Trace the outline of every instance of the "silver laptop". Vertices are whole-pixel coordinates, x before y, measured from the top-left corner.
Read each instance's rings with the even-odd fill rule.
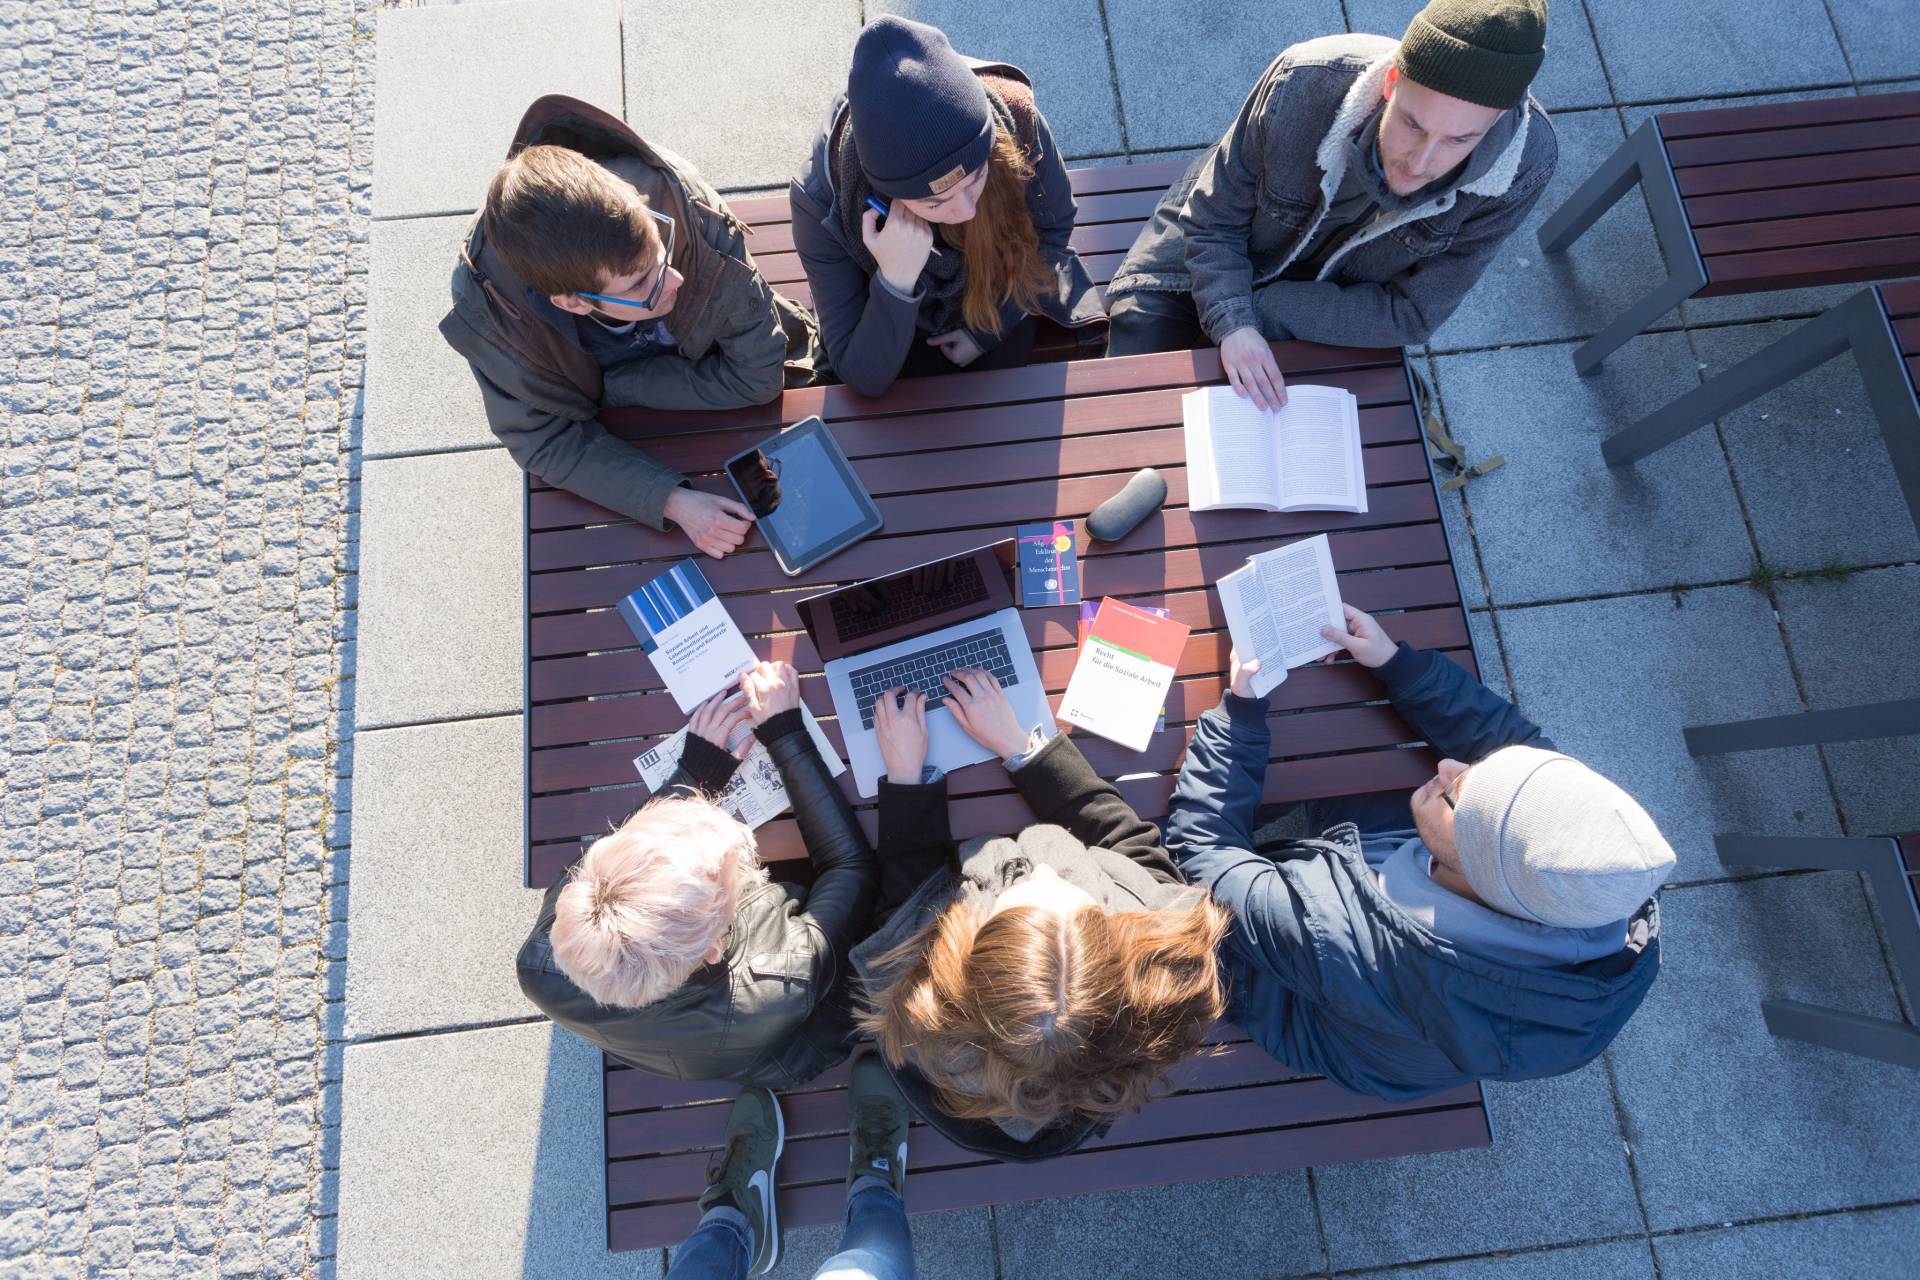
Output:
[[[1016,543],[1010,539],[800,601],[799,614],[822,660],[860,795],[872,797],[885,771],[874,730],[874,702],[893,686],[924,691],[928,698],[928,763],[945,771],[993,758],[993,753],[969,737],[946,708],[944,677],[954,670],[972,667],[991,671],[1005,689],[1018,718],[1028,727],[1054,723],[1016,605],[1011,580],[1017,566]]]

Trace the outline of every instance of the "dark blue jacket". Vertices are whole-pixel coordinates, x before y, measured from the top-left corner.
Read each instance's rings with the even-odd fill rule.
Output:
[[[1658,971],[1658,913],[1652,899],[1630,920],[1627,946],[1614,955],[1573,967],[1531,967],[1487,959],[1456,948],[1406,916],[1381,892],[1351,824],[1262,853],[1253,852],[1252,827],[1270,754],[1266,701],[1228,695],[1201,719],[1184,763],[1167,830],[1167,845],[1188,878],[1207,887],[1234,918],[1225,956],[1231,975],[1229,1015],[1282,1064],[1329,1078],[1349,1089],[1391,1099],[1414,1098],[1476,1080],[1541,1078],[1577,1069],[1603,1051],[1640,1003]],[[1377,671],[1397,711],[1443,756],[1471,763],[1513,742],[1551,750],[1553,744],[1512,705],[1439,653],[1404,646]]]

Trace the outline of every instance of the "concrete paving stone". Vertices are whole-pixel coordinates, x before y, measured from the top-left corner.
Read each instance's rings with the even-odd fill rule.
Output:
[[[1057,1274],[1062,1261],[1072,1259],[1071,1274],[1112,1278],[1182,1276],[1206,1276],[1213,1280],[1252,1280],[1317,1270],[1322,1265],[1311,1197],[1304,1172],[1290,1172],[1003,1205],[996,1207],[1003,1275],[1027,1277]]]
[[[1786,1220],[1741,1227],[1661,1237],[1653,1241],[1664,1280],[1715,1280],[1719,1277],[1738,1276],[1745,1280],[1908,1280],[1920,1272],[1920,1208],[1911,1206]]]
[[[995,1273],[993,1259],[993,1224],[987,1209],[909,1215],[916,1280],[991,1280]],[[842,1228],[838,1225],[783,1230],[779,1264],[768,1275],[771,1280],[810,1280],[825,1262],[838,1251]],[[669,1251],[670,1262],[679,1254],[677,1246]]]
[[[1298,0],[1284,5],[1245,0],[1106,0],[1105,8],[1125,114],[1129,146],[1136,149],[1212,145],[1223,134],[1264,70],[1283,49],[1303,40],[1342,32],[1344,25],[1338,0]]]
[[[567,93],[618,115],[621,102],[620,8],[617,0],[514,0],[506,3],[381,10],[377,32],[378,66],[374,112],[373,215],[380,218],[477,210],[527,107],[542,94]]]
[[[1649,1225],[1653,1231],[1920,1198],[1920,1146],[1912,1142],[1912,1126],[1893,1119],[1920,1115],[1920,1075],[1883,1063],[1769,1035],[1759,1002],[1782,997],[1877,1017],[1899,1017],[1889,974],[1857,875],[1838,873],[1780,876],[1672,890],[1662,896],[1662,973],[1633,1022],[1609,1050]]]
[[[1496,631],[1492,611],[1475,611],[1468,614],[1469,626],[1479,663],[1482,682],[1511,701],[1513,697],[1512,685]]]
[[[466,360],[449,346],[437,330],[450,305],[450,278],[471,219],[463,216],[373,223],[369,294],[368,370],[362,447],[367,458],[493,445],[498,441],[488,427],[477,383]]]
[[[1863,286],[1856,284],[1688,299],[1681,304],[1680,315],[1687,324],[1714,324],[1789,315],[1815,314],[1845,299]],[[1629,107],[1621,109],[1622,124],[1629,134],[1654,115],[1666,112],[1757,105],[1853,96],[1852,87],[1831,88]]]
[[[1587,0],[1586,4],[1617,102],[1645,102],[1724,94],[1751,93],[1845,83],[1854,79],[1833,33],[1823,0]]]
[[[1449,542],[1451,555],[1460,581],[1463,604],[1470,609],[1487,607],[1486,588],[1478,553],[1474,545],[1467,512],[1463,504],[1463,490],[1449,494],[1438,494],[1438,501]],[[1478,461],[1478,457],[1470,453],[1469,460]]]
[[[369,461],[364,468],[359,661],[355,709],[360,728],[514,711],[522,705],[522,474],[502,449]]]
[[[1523,226],[1511,235],[1453,314],[1435,330],[1430,344],[1436,352],[1590,336],[1661,282],[1666,274],[1644,201],[1631,191],[1565,252],[1552,255],[1542,253],[1537,236],[1540,225],[1622,144],[1623,136],[1613,110],[1556,113],[1551,117],[1559,152],[1554,175]],[[1677,326],[1680,317],[1673,312],[1656,323]]]
[[[1674,883],[1727,876],[1714,853],[1712,836],[1717,831],[1748,830],[1784,835],[1836,835],[1834,808],[1812,746],[1694,759],[1686,755],[1681,730],[1686,725],[1717,723],[1801,710],[1776,623],[1765,595],[1746,586],[1687,591],[1677,599],[1665,593],[1498,612],[1518,705],[1560,748],[1615,781],[1648,810],[1677,854]]]
[[[889,12],[939,27],[946,32],[955,50],[970,57],[1006,61],[1022,69],[1033,82],[1038,107],[1046,117],[1065,158],[1115,154],[1126,148],[1098,0],[1051,0],[1042,19],[1032,6],[973,3],[969,0],[870,0],[863,6],[867,21]]]
[[[625,0],[624,11],[626,118],[642,136],[688,159],[717,189],[786,183],[805,163],[832,101],[844,90],[860,19],[857,0],[736,0],[720,6],[702,0]]]
[[[1812,707],[1824,710],[1920,695],[1920,674],[1909,660],[1915,635],[1920,633],[1920,567],[1910,565],[1857,573],[1837,580],[1782,581],[1778,589],[1780,609]],[[1920,830],[1920,737],[1910,736],[1828,745],[1824,749],[1851,832],[1890,834]]]
[[[539,893],[522,887],[521,719],[513,716],[361,732],[355,781],[354,872],[350,880],[347,1035],[354,1039],[503,1020],[535,1013],[518,989],[510,956],[538,913]]]
[[[1920,78],[1907,80],[1893,81],[1859,85],[1858,90],[1862,93],[1882,93],[1920,91]]]
[[[1721,432],[1763,560],[1773,570],[1816,570],[1839,565],[1876,564],[1920,559],[1920,536],[1894,474],[1885,441],[1853,359],[1835,359],[1721,418]],[[1708,379],[1793,331],[1806,320],[1697,330],[1691,335]]]
[[[1605,1072],[1597,1061],[1571,1074],[1545,1080],[1485,1086],[1496,1141],[1494,1147],[1333,1166],[1316,1170],[1316,1184],[1332,1271],[1568,1242],[1640,1231],[1640,1221]]]
[[[1585,107],[1611,106],[1612,99],[1590,27],[1579,4],[1550,7],[1545,59],[1532,87],[1532,93],[1551,111]],[[1425,0],[1344,0],[1344,8],[1354,30],[1400,38],[1414,14],[1424,7]]]
[[[1653,1280],[1656,1274],[1648,1245],[1638,1241],[1620,1241],[1515,1254],[1507,1254],[1379,1272],[1374,1280]]]
[[[1920,65],[1920,24],[1916,24],[1911,0],[1827,0],[1827,7],[1845,49],[1856,79],[1911,75]]]
[[[1569,346],[1555,345],[1436,357],[1434,363],[1450,426],[1476,457],[1507,456],[1504,467],[1470,483],[1473,521],[1491,599],[1496,606],[1744,577],[1752,569],[1752,551],[1723,454],[1712,433],[1695,433],[1629,468],[1611,469],[1601,459],[1602,440],[1698,382],[1698,370],[1682,333],[1645,334],[1614,354],[1599,374],[1583,378],[1572,369]]]
[[[600,1052],[570,1034],[543,1023],[348,1046],[343,1081],[344,1122],[337,1264],[339,1280],[382,1280],[397,1276],[459,1276],[466,1280],[508,1280],[658,1277],[661,1252],[609,1253],[605,1242]]]

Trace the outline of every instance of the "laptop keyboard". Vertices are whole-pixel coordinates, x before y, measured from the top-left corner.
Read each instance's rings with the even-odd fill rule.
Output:
[[[862,609],[845,593],[832,597],[830,604],[836,630],[843,641],[851,641],[952,609],[983,602],[989,594],[976,560],[969,558],[955,562],[953,578],[941,588],[929,590],[901,590],[897,600],[871,609]]]
[[[1013,686],[1019,681],[1001,629],[994,627],[942,645],[850,673],[850,683],[858,706],[863,729],[874,727],[874,703],[884,691],[895,686],[926,693],[930,710],[947,696],[943,678],[956,669],[977,668],[992,672],[1003,686]]]

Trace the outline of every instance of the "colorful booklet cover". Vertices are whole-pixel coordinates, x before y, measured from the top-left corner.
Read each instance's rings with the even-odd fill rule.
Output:
[[[1076,662],[1080,651],[1084,649],[1087,637],[1101,602],[1097,601],[1084,601],[1079,605],[1076,644]],[[1133,606],[1160,618],[1170,617],[1169,609],[1145,606]],[[1155,732],[1165,729],[1166,713],[1163,704],[1155,728]]]
[[[1053,521],[1019,526],[1016,531],[1021,605],[1028,608],[1075,604],[1081,601],[1079,572],[1075,547],[1075,524],[1071,521]]]
[[[1191,629],[1187,626],[1118,600],[1102,598],[1059,709],[1060,720],[1141,752],[1149,744]]]

